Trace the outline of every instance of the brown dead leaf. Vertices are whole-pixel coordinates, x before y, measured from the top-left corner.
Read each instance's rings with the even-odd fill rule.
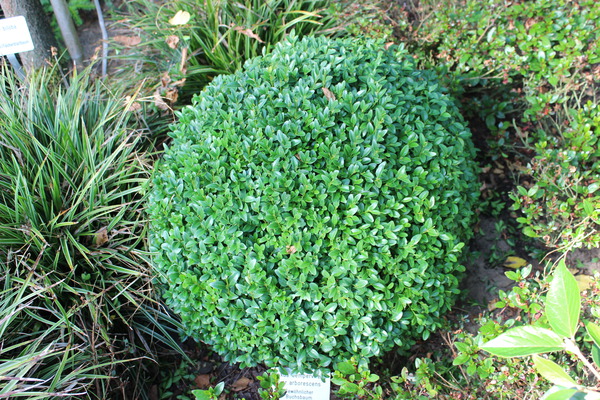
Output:
[[[291,245],[292,246],[286,246],[286,250],[287,254],[293,254],[297,252],[297,248],[296,250],[295,246]]]
[[[235,392],[238,392],[246,389],[251,382],[252,384],[252,380],[245,377],[243,377],[234,382],[231,389]]]
[[[106,227],[104,227],[100,229],[95,233],[94,242],[95,246],[99,247],[104,245],[105,244],[109,241],[108,232]]]
[[[580,291],[582,292],[589,289],[592,286],[593,280],[592,276],[582,274],[580,275],[576,275],[575,278],[576,281]]]
[[[211,385],[210,379],[210,375],[206,374],[200,374],[202,375],[197,375],[194,380],[194,381],[196,385],[199,389],[206,389],[210,387]]]
[[[490,312],[495,310],[499,307],[497,307],[498,300],[496,299],[493,300],[488,302],[487,308]]]
[[[188,48],[186,47],[184,47],[181,53],[180,72],[184,74],[185,74],[186,69],[185,64],[186,66]]]
[[[324,87],[323,86],[322,90],[326,98],[330,100],[336,100],[336,98],[334,94],[328,89]]]
[[[184,83],[185,85],[186,78],[182,78],[184,79],[181,79],[172,83],[171,86],[176,86],[183,87]]]
[[[384,46],[385,50],[388,50],[391,46],[395,44],[394,42],[386,42]]]
[[[165,40],[165,41],[170,48],[175,49],[176,49],[180,39],[178,36],[174,35],[169,35]]]
[[[118,35],[113,37],[113,40],[120,44],[131,47],[138,45],[141,41],[141,37],[137,36]]]
[[[169,106],[168,105],[163,99],[158,90],[156,90],[153,97],[155,106],[162,110],[169,110]]]
[[[165,72],[161,77],[161,84],[163,88],[167,87],[170,83],[171,82],[171,78],[168,73],[169,72]]]
[[[239,26],[234,26],[233,29],[241,34],[257,40],[258,42],[263,43],[265,42],[255,33],[250,29]]]
[[[172,104],[176,102],[178,98],[178,90],[174,88],[167,90],[166,95],[165,93],[165,98]]]
[[[127,108],[127,111],[131,112],[135,112],[141,110],[142,107],[140,103],[136,101],[132,101],[132,97],[128,95],[125,99],[124,104]]]

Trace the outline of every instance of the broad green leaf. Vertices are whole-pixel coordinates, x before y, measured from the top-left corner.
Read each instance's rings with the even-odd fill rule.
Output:
[[[345,375],[349,375],[354,373],[357,371],[356,370],[352,364],[348,362],[340,362],[339,364],[338,362],[336,369],[340,372]]]
[[[355,393],[361,388],[358,385],[352,382],[347,381],[340,385],[340,393],[344,393],[348,394]]]
[[[554,332],[564,337],[573,338],[577,329],[579,319],[581,302],[579,288],[575,279],[571,273],[567,270],[564,260],[561,260],[555,271],[546,299],[546,316]]]
[[[563,338],[548,329],[530,326],[523,326],[521,327],[513,328],[481,346],[481,349],[499,357],[517,357],[550,352],[564,350]]]
[[[570,400],[574,395],[579,392],[575,389],[566,389],[555,386],[548,390],[541,400]]]
[[[567,387],[574,387],[579,386],[568,374],[564,369],[554,362],[548,359],[533,355],[533,359],[534,365],[538,373],[555,385]]]
[[[584,323],[587,332],[593,340],[596,345],[600,347],[600,326],[599,326],[595,324],[590,321],[585,321]]]

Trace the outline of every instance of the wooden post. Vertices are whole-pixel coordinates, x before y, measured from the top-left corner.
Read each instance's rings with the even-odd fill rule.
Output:
[[[51,47],[58,47],[46,15],[39,1],[40,0],[0,0],[0,5],[6,17],[12,17],[21,15],[25,17],[31,36],[34,46],[34,50],[26,52],[20,53],[21,60],[25,68],[28,72],[35,68],[39,68],[47,64],[47,60],[51,58]]]

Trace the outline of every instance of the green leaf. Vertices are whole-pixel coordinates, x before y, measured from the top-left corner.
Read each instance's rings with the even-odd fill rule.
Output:
[[[574,387],[578,386],[576,382],[572,379],[564,369],[554,362],[548,359],[533,355],[533,359],[534,365],[538,373],[555,385],[567,387]]]
[[[593,340],[596,345],[600,347],[600,326],[599,326],[595,324],[590,321],[584,321],[585,328],[587,332]]]
[[[596,365],[596,367],[600,366],[600,347],[595,344],[592,347],[591,353],[593,361]]]
[[[192,393],[195,396],[195,400],[213,400],[215,397],[211,394],[209,390],[204,390],[196,389],[198,390],[193,390]]]
[[[453,360],[452,365],[461,365],[465,363],[471,359],[471,356],[468,354],[460,354]]]
[[[356,384],[348,381],[343,383],[340,387],[340,393],[345,393],[349,394],[351,393],[355,393],[361,388]]]
[[[548,390],[541,400],[570,400],[578,391],[575,389],[565,389],[555,386]]]
[[[338,362],[336,369],[340,372],[345,375],[349,375],[354,373],[357,371],[356,370],[352,364],[348,362],[340,362],[339,364]]]
[[[591,217],[594,213],[595,208],[594,207],[593,203],[588,199],[584,199],[586,200],[583,200],[583,207],[586,214],[586,216],[590,216]]]
[[[225,382],[221,382],[217,384],[214,389],[215,393],[217,396],[221,394],[223,391],[225,384]]]
[[[576,280],[566,267],[564,260],[561,260],[555,271],[546,299],[546,316],[552,328],[555,332],[563,337],[573,338],[577,329],[579,319],[581,302],[579,289]]]
[[[481,349],[500,357],[518,357],[549,352],[564,350],[563,340],[560,336],[548,329],[529,326],[524,326],[513,328],[481,346]]]

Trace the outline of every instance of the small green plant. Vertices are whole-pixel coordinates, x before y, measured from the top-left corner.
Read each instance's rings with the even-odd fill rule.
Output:
[[[544,399],[561,400],[571,399],[578,393],[585,393],[585,398],[594,399],[600,397],[600,393],[595,390],[596,385],[600,378],[600,373],[597,368],[588,361],[577,344],[575,338],[580,326],[581,298],[579,288],[575,279],[561,260],[554,272],[545,301],[544,315],[550,328],[534,325],[526,325],[513,328],[503,333],[499,336],[481,345],[481,349],[500,357],[522,357],[532,355],[535,369],[544,377],[555,385],[544,395]],[[539,356],[540,354],[564,351],[577,357],[587,370],[594,378],[594,383],[587,382],[587,376],[582,376],[578,383],[558,364],[549,358]],[[586,331],[593,341],[592,356],[596,365],[600,365],[600,327],[591,321],[584,321]]]
[[[285,383],[280,380],[280,374],[272,372],[257,377],[260,384],[259,395],[261,399],[266,400],[278,400],[284,396],[286,392],[285,387]]]
[[[186,334],[208,343],[228,361],[298,369],[323,368],[353,356],[372,357],[396,345],[409,348],[416,338],[425,339],[441,324],[458,291],[461,250],[472,233],[473,207],[478,195],[473,143],[451,99],[443,93],[431,72],[416,70],[412,59],[401,47],[385,50],[382,42],[308,38],[282,43],[270,54],[248,61],[244,70],[230,76],[219,76],[181,113],[172,133],[174,139],[157,170],[148,206],[152,225],[151,241],[155,265],[163,280],[166,300],[185,320]]]
[[[340,362],[335,366],[335,370],[331,382],[339,386],[337,395],[342,398],[358,398],[381,399],[383,391],[381,386],[371,385],[379,380],[379,376],[371,373],[366,362],[358,363],[354,358],[349,361]]]
[[[216,385],[205,390],[197,389],[192,391],[192,393],[195,397],[195,400],[218,400],[220,395],[223,393],[225,386],[225,382],[221,382]]]

